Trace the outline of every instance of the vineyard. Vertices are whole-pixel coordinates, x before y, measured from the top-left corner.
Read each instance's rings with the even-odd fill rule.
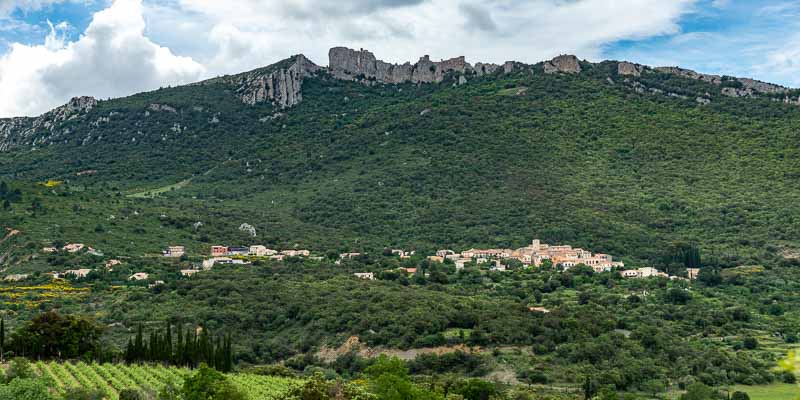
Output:
[[[158,365],[89,364],[81,362],[67,362],[61,363],[40,361],[33,364],[34,370],[40,375],[52,381],[57,390],[62,391],[71,387],[98,388],[107,393],[109,399],[115,400],[119,399],[119,392],[128,388],[157,392],[170,382],[178,386],[182,385],[184,377],[192,373],[189,369],[169,367]],[[249,374],[227,374],[231,381],[246,395],[248,400],[275,400],[284,398],[289,389],[301,381],[295,379],[271,377]]]

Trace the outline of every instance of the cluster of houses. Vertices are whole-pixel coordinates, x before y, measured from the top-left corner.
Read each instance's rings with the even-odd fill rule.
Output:
[[[473,262],[477,264],[489,264],[491,270],[500,271],[506,271],[504,260],[517,260],[525,267],[540,266],[547,261],[553,266],[560,267],[566,269],[580,265],[591,267],[596,273],[607,272],[618,269],[621,276],[625,278],[638,278],[661,277],[673,280],[691,280],[696,279],[699,273],[699,268],[687,268],[687,277],[672,276],[651,267],[623,270],[624,262],[614,261],[612,255],[601,253],[596,253],[580,248],[574,248],[569,245],[551,245],[544,243],[537,239],[532,241],[530,245],[516,249],[477,249],[473,248],[459,253],[448,249],[438,250],[435,255],[426,257],[431,261],[440,262],[447,260],[453,261],[457,269],[463,269],[466,264]],[[358,278],[367,279],[376,279],[373,273],[364,272],[355,274]],[[360,253],[342,253],[340,259],[350,258],[360,255]],[[407,255],[413,255],[413,251],[409,253],[401,250],[392,250],[392,254]],[[401,268],[407,273],[412,274],[416,273],[416,268]]]
[[[185,276],[191,276],[201,271],[210,269],[217,264],[243,265],[251,263],[244,257],[257,257],[280,261],[287,257],[299,257],[320,258],[318,257],[311,257],[311,251],[302,249],[293,249],[281,251],[270,249],[262,245],[255,245],[247,247],[225,246],[216,245],[211,247],[211,258],[203,260],[201,269],[191,269],[181,270],[181,274]]]
[[[283,250],[281,251],[270,249],[262,245],[255,245],[247,247],[238,247],[216,246],[211,247],[211,257],[236,256],[270,257],[270,259],[281,260],[286,257],[309,257],[311,253],[309,250]]]
[[[515,249],[478,249],[474,248],[460,252],[447,249],[438,250],[435,254],[426,258],[434,262],[452,261],[458,269],[463,269],[467,263],[488,264],[491,270],[505,271],[509,260],[519,261],[524,267],[541,266],[547,262],[554,266],[566,269],[580,265],[591,267],[597,273],[611,271],[617,269],[623,278],[638,278],[661,277],[674,280],[687,278],[669,275],[651,267],[632,269],[624,269],[624,263],[614,260],[610,254],[596,253],[567,245],[550,245],[535,239],[527,246]],[[306,257],[312,259],[321,259],[321,257],[311,257],[311,251],[302,249],[274,250],[259,244],[245,247],[213,245],[210,250],[211,258],[203,260],[202,265],[179,271],[184,276],[191,276],[201,271],[210,269],[216,264],[249,264],[249,259],[253,257],[265,258],[279,261],[289,257]],[[93,269],[78,269],[61,272],[52,272],[53,278],[62,278],[69,275],[79,278],[85,278]],[[166,257],[180,257],[186,254],[185,246],[173,245],[164,249],[161,254]],[[59,249],[72,253],[84,250],[101,255],[92,248],[79,243],[70,243]],[[391,249],[391,254],[405,260],[415,255],[415,251],[409,251],[401,249]],[[337,263],[360,256],[361,252],[340,253]],[[142,271],[129,276],[130,281],[148,280],[150,276]],[[28,275],[22,274],[15,274],[4,277],[5,281],[17,281],[27,279]],[[358,278],[373,280],[376,274],[370,272],[359,272],[354,274]],[[699,273],[697,268],[687,268],[688,280],[696,279]],[[120,260],[113,259],[106,262],[105,267],[111,271],[113,267],[120,264]],[[45,247],[42,251],[52,253],[60,250],[54,247]],[[401,268],[405,272],[412,275],[416,272],[416,268]],[[158,280],[152,286],[165,283]]]
[[[534,266],[541,266],[545,261],[549,261],[553,266],[559,266],[566,269],[582,264],[591,267],[597,272],[611,271],[612,269],[624,267],[624,263],[613,260],[611,255],[600,253],[594,254],[590,251],[568,245],[551,245],[543,243],[536,238],[530,245],[516,249],[470,249],[459,253],[446,249],[437,251],[435,256],[429,256],[428,260],[442,262],[446,260],[452,260],[458,269],[464,268],[465,264],[472,262],[480,263],[493,263],[492,269],[499,270],[506,270],[501,260],[517,260],[527,267]]]

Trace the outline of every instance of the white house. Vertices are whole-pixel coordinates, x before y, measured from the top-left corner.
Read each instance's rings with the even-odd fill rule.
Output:
[[[637,278],[660,277],[669,277],[667,274],[659,271],[655,268],[651,267],[646,267],[635,270],[624,270],[619,273],[626,278]]]
[[[87,276],[92,270],[93,269],[77,269],[73,270],[69,270],[65,271],[62,275],[72,275],[76,278],[83,278]]]
[[[371,272],[367,272],[365,273],[354,273],[355,276],[362,279],[373,280],[375,279],[374,275],[375,274]]]
[[[71,253],[77,252],[85,248],[85,245],[80,243],[71,243],[64,246],[63,249],[64,250]]]
[[[165,257],[180,257],[184,255],[185,253],[185,247],[183,246],[168,246],[167,249],[162,252]]]
[[[310,251],[308,250],[284,250],[279,253],[288,257],[306,257],[310,255]]]
[[[266,256],[267,254],[267,250],[268,250],[265,246],[261,245],[254,245],[249,247],[249,255],[254,256]]]
[[[135,273],[128,278],[128,280],[133,280],[137,281],[142,280],[146,280],[149,278],[149,274],[147,273],[142,272],[139,272]]]

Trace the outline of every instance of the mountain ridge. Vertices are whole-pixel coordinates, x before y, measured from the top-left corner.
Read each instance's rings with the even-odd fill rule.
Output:
[[[797,98],[793,99],[788,95],[783,98],[782,102],[800,105],[800,89],[788,87],[755,79],[702,73],[677,66],[666,66],[654,67],[627,61],[607,60],[595,63],[580,59],[574,55],[565,54],[533,64],[526,64],[516,61],[507,61],[502,64],[478,62],[471,64],[462,56],[434,61],[426,54],[415,63],[394,64],[377,59],[371,51],[363,49],[357,50],[339,46],[329,49],[329,66],[319,66],[303,54],[297,54],[272,64],[239,73],[211,78],[188,84],[183,86],[201,85],[216,82],[239,83],[240,87],[237,91],[243,102],[250,105],[268,100],[276,101],[282,108],[294,106],[303,99],[299,88],[303,78],[323,70],[338,79],[359,81],[369,83],[397,84],[406,82],[419,83],[441,82],[447,73],[472,74],[478,76],[489,75],[499,71],[509,73],[516,68],[529,69],[547,73],[581,73],[581,64],[598,65],[609,62],[618,64],[617,75],[636,77],[646,73],[660,72],[722,86],[722,94],[732,97],[756,97],[760,94],[797,94]],[[46,128],[50,127],[47,122],[59,122],[60,110],[72,110],[77,102],[92,100],[96,104],[98,100],[90,96],[76,96],[65,104],[35,117],[18,117],[0,118],[0,138],[7,137],[10,131],[27,121],[41,120],[39,124],[31,122],[31,127],[36,128],[42,125]],[[54,119],[43,118],[49,114],[54,114]],[[0,152],[8,148],[0,144]],[[466,80],[458,80],[463,84]]]

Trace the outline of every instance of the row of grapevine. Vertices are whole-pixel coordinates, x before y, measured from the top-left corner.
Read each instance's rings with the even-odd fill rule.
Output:
[[[167,367],[160,365],[146,365],[100,364],[79,362],[75,363],[67,362],[62,363],[37,361],[33,366],[36,373],[51,380],[57,389],[62,391],[70,387],[96,388],[106,392],[110,400],[118,400],[120,391],[129,388],[153,392],[157,392],[170,382],[178,386],[182,385],[184,377],[192,373],[186,368]],[[269,377],[250,374],[227,374],[233,383],[242,390],[248,400],[275,400],[284,399],[288,391],[294,386],[302,382],[298,379]]]
[[[231,374],[229,376],[235,385],[241,389],[249,400],[276,400],[285,399],[287,394],[291,388],[301,382],[296,379],[271,377],[249,374]]]

